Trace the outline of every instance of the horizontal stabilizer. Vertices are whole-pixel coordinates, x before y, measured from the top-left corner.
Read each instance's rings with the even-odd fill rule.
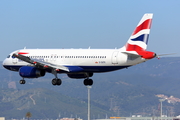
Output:
[[[133,56],[142,57],[139,55],[134,51],[124,51],[126,52],[122,52],[122,53]]]

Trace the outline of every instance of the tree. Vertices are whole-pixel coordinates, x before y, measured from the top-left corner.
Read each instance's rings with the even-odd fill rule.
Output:
[[[28,120],[29,120],[29,118],[33,115],[29,112],[26,113],[26,118],[28,118]]]

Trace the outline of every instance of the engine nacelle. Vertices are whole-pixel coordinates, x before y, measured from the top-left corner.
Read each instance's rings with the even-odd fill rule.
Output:
[[[93,73],[71,73],[73,74],[68,74],[67,73],[68,77],[78,79],[90,77],[94,76],[93,75]]]
[[[24,78],[36,78],[44,76],[46,72],[44,71],[46,70],[39,69],[34,67],[28,66],[24,66],[20,68],[19,71],[19,75]]]

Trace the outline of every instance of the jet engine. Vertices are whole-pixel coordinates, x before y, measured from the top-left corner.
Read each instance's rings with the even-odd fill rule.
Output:
[[[68,77],[78,79],[90,77],[94,76],[93,75],[93,73],[70,73],[72,74],[68,74],[67,73]]]
[[[44,76],[46,72],[44,71],[46,70],[39,69],[35,67],[28,66],[24,66],[20,68],[19,71],[19,75],[24,78],[36,78]]]

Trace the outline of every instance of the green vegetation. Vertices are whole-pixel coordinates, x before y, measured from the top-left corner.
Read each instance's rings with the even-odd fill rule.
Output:
[[[104,118],[112,116],[129,116],[135,114],[139,114],[147,116],[159,116],[159,112],[158,107],[159,103],[158,98],[154,95],[159,94],[164,94],[168,96],[172,95],[180,98],[180,86],[179,88],[180,80],[180,76],[179,72],[180,68],[178,65],[180,60],[179,56],[175,58],[163,58],[159,60],[155,59],[133,67],[115,72],[98,74],[94,74],[93,78],[94,82],[91,91],[91,118]],[[27,84],[23,85],[18,84],[20,78],[17,72],[11,72],[11,81],[14,81],[17,89],[8,89],[8,85],[10,80],[9,71],[0,68],[0,81],[1,82],[0,97],[0,116],[4,116],[8,118],[21,118],[25,117],[26,113],[30,111],[33,116],[30,118],[47,118],[70,117],[74,117],[87,118],[87,88],[83,84],[83,80],[69,79],[65,74],[58,75],[63,81],[62,85],[58,87],[52,86],[51,81],[53,76],[48,73],[46,77],[35,79],[27,79]],[[180,111],[179,109],[180,105],[178,103],[170,104],[166,101],[162,103],[164,107],[163,106],[164,113],[169,112],[170,108],[174,108],[174,115],[178,115]]]
[[[31,114],[33,114],[33,118],[58,118],[59,115],[66,117],[71,117],[72,115],[83,118],[86,117],[87,113],[87,106],[86,102],[82,101],[54,92],[50,90],[39,88],[35,89],[23,90],[13,90],[11,89],[1,90],[0,95],[1,95],[0,110],[4,112],[0,113],[1,116],[5,116],[8,118],[12,118],[10,117],[17,118],[22,118],[25,113],[27,118],[29,115],[27,117],[27,111],[31,111]],[[98,115],[98,114],[111,113],[108,111],[106,111],[94,106],[91,107],[94,109],[92,113]]]
[[[29,120],[30,116],[31,118],[32,116],[31,112],[27,112],[26,114],[26,118],[28,118],[28,120]]]

